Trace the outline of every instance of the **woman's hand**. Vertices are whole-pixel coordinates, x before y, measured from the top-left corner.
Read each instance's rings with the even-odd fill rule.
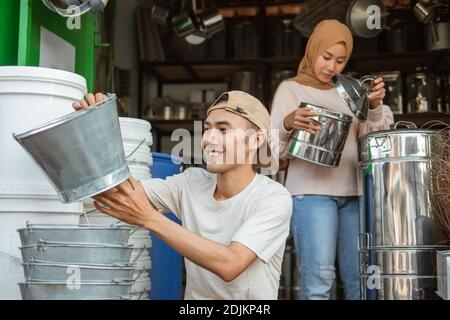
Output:
[[[319,123],[309,117],[318,115],[317,113],[310,111],[307,107],[299,108],[292,112],[284,118],[283,123],[284,126],[288,131],[301,129],[310,133],[315,134],[320,130],[321,126]]]
[[[149,200],[141,183],[130,176],[128,180],[113,188],[96,196],[93,197],[95,201],[94,204],[97,210],[127,223],[147,228],[152,225],[155,218],[160,215],[159,211],[155,209]]]
[[[382,77],[377,77],[373,82],[372,92],[368,96],[370,108],[374,109],[381,105],[382,101],[385,96],[385,87],[384,89],[385,84]]]
[[[107,96],[102,93],[96,93],[95,96],[91,93],[89,93],[86,97],[86,98],[78,102],[73,103],[72,107],[77,111],[82,109],[85,110],[91,105],[93,105],[102,101],[106,100]]]

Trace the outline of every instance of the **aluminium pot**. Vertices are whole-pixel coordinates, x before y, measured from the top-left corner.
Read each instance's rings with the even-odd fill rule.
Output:
[[[302,103],[299,108],[307,108],[313,112],[317,113],[320,115],[310,117],[314,122],[319,123],[321,127],[316,134],[309,133],[303,130],[295,130],[292,136],[288,153],[293,156],[319,165],[330,167],[336,167],[339,165],[341,154],[345,144],[352,120],[352,116],[307,103]]]

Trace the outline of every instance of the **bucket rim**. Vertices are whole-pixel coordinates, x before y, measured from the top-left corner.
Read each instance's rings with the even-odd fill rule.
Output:
[[[97,103],[91,106],[86,110],[79,110],[62,116],[47,122],[29,130],[25,132],[17,134],[13,132],[13,136],[19,143],[23,140],[29,137],[52,129],[60,125],[65,123],[82,117],[88,114],[96,111],[110,106],[112,102],[116,102],[117,98],[115,94],[110,94],[106,100]]]
[[[29,80],[36,79],[59,81],[67,83],[75,84],[84,88],[87,86],[85,78],[77,73],[64,70],[43,67],[25,66],[0,66],[0,80],[1,82],[4,78]]]

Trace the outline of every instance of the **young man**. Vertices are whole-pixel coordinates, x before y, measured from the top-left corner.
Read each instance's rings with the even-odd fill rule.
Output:
[[[202,140],[202,146],[208,170],[197,168],[186,169],[183,173],[163,180],[157,179],[138,181],[131,178],[118,186],[95,197],[97,210],[128,223],[146,228],[155,234],[185,257],[186,273],[186,286],[185,299],[277,299],[282,261],[292,208],[292,201],[289,192],[280,184],[253,171],[253,161],[259,148],[265,143],[269,126],[269,113],[259,100],[241,91],[231,91],[223,94],[208,110],[204,126],[205,131]],[[104,95],[89,94],[86,101],[73,105],[77,109],[104,99]],[[162,215],[158,210],[171,210],[182,222],[182,227]],[[252,134],[241,134],[249,129],[255,129]],[[238,157],[245,161],[236,161]],[[238,149],[244,154],[237,154]]]

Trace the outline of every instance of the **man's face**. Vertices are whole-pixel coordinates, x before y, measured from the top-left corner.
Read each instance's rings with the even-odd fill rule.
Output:
[[[246,119],[224,109],[219,109],[211,112],[205,121],[204,126],[204,133],[202,139],[202,146],[204,158],[207,165],[207,171],[214,173],[222,173],[230,169],[239,165],[251,163],[254,153],[258,147],[257,135],[250,122]]]

